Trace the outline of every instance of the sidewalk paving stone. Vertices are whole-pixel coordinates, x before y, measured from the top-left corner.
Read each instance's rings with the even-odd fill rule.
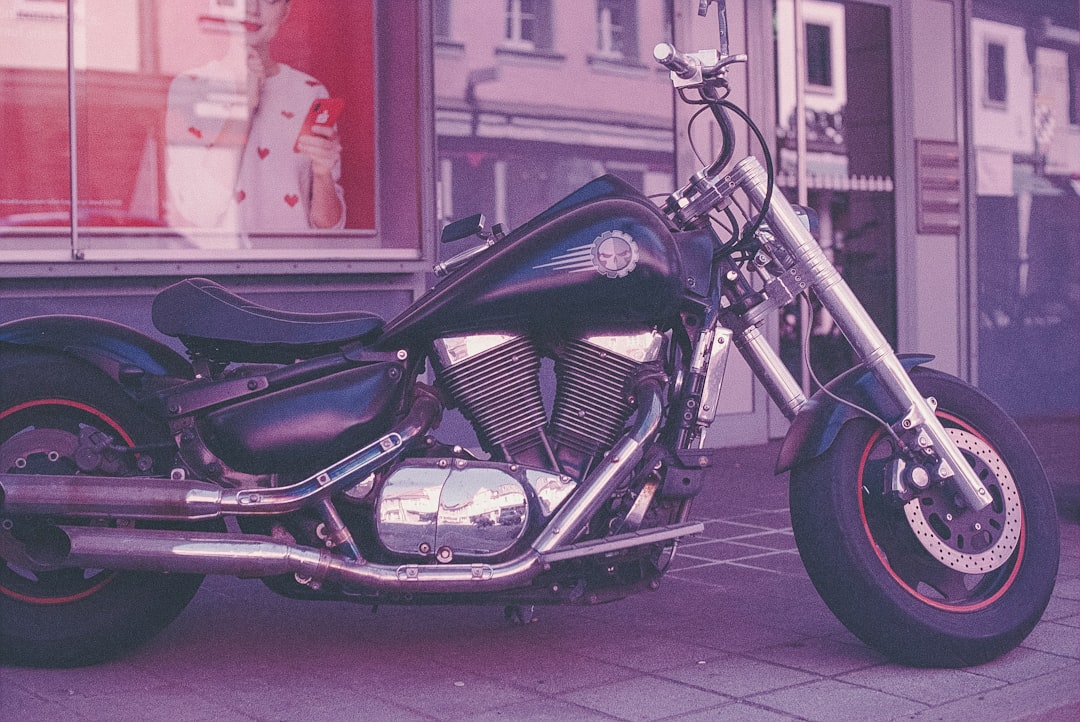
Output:
[[[1045,616],[1019,648],[987,664],[963,670],[914,669],[892,665],[860,642],[838,622],[817,595],[798,558],[787,513],[787,478],[772,476],[778,443],[720,451],[714,486],[696,499],[693,518],[704,522],[705,533],[685,543],[659,589],[598,607],[536,608],[536,623],[515,627],[505,624],[501,607],[381,607],[378,612],[345,603],[311,603],[277,597],[255,580],[209,578],[189,608],[153,642],[119,660],[81,670],[0,669],[0,720],[178,720],[236,722],[287,720],[546,721],[638,720],[776,722],[783,720],[859,720],[1075,722],[1080,716],[1080,516],[1061,504],[1062,553],[1059,579]],[[1080,499],[1080,417],[1030,423],[1053,482],[1063,498]]]
[[[924,711],[928,705],[873,689],[832,679],[825,679],[799,686],[755,696],[750,700],[772,708],[813,722],[849,722],[856,719],[868,722],[875,720],[893,719],[899,716]]]

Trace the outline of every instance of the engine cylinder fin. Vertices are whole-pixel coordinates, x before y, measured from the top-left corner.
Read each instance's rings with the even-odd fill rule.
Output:
[[[528,338],[519,337],[442,370],[439,375],[441,381],[461,408],[463,414],[473,425],[482,444],[487,451],[511,447],[513,440],[526,435],[533,435],[544,427],[546,418],[539,382],[540,354]]]
[[[632,409],[625,390],[627,380],[638,366],[637,362],[581,340],[569,343],[556,361],[556,374],[559,380],[552,416],[552,436],[561,446],[567,446],[581,453],[594,454],[614,443],[624,426]]]

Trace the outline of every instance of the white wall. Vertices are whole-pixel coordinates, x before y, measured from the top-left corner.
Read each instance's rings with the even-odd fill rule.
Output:
[[[971,60],[972,92],[971,104],[974,143],[979,148],[1025,153],[1033,152],[1033,111],[1032,107],[1033,81],[1025,47],[1025,33],[1024,28],[976,18],[972,22],[971,48],[973,56]],[[1002,44],[1006,47],[1007,99],[1003,106],[987,99],[986,45],[990,43]]]
[[[962,374],[966,334],[964,328],[967,300],[966,263],[962,257],[964,252],[958,236],[945,234],[916,235],[913,242],[901,235],[898,239],[898,279],[899,348],[904,351],[932,353],[936,357],[932,366],[947,373]],[[958,95],[954,17],[953,3],[942,0],[915,0],[912,5],[911,75],[915,86],[912,96],[912,116],[915,139],[956,142],[958,135]],[[913,149],[899,149],[902,154],[915,153]],[[909,190],[917,195],[917,187]]]

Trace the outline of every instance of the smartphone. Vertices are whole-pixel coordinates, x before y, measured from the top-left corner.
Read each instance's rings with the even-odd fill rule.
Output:
[[[299,152],[298,143],[301,137],[314,134],[312,130],[314,126],[333,126],[337,121],[344,107],[344,100],[340,98],[325,98],[313,101],[304,119],[294,146],[294,152]]]

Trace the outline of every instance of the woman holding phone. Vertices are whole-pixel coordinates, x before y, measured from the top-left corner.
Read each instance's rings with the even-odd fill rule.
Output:
[[[234,229],[240,232],[278,232],[344,228],[345,218],[344,195],[340,184],[341,147],[335,122],[341,105],[316,78],[272,58],[269,45],[289,15],[291,0],[247,0],[244,20],[239,22],[210,16],[200,20],[209,31],[228,31],[230,39],[227,55],[200,68],[177,76],[170,84],[167,125],[169,141],[167,174],[169,222],[172,226]]]

